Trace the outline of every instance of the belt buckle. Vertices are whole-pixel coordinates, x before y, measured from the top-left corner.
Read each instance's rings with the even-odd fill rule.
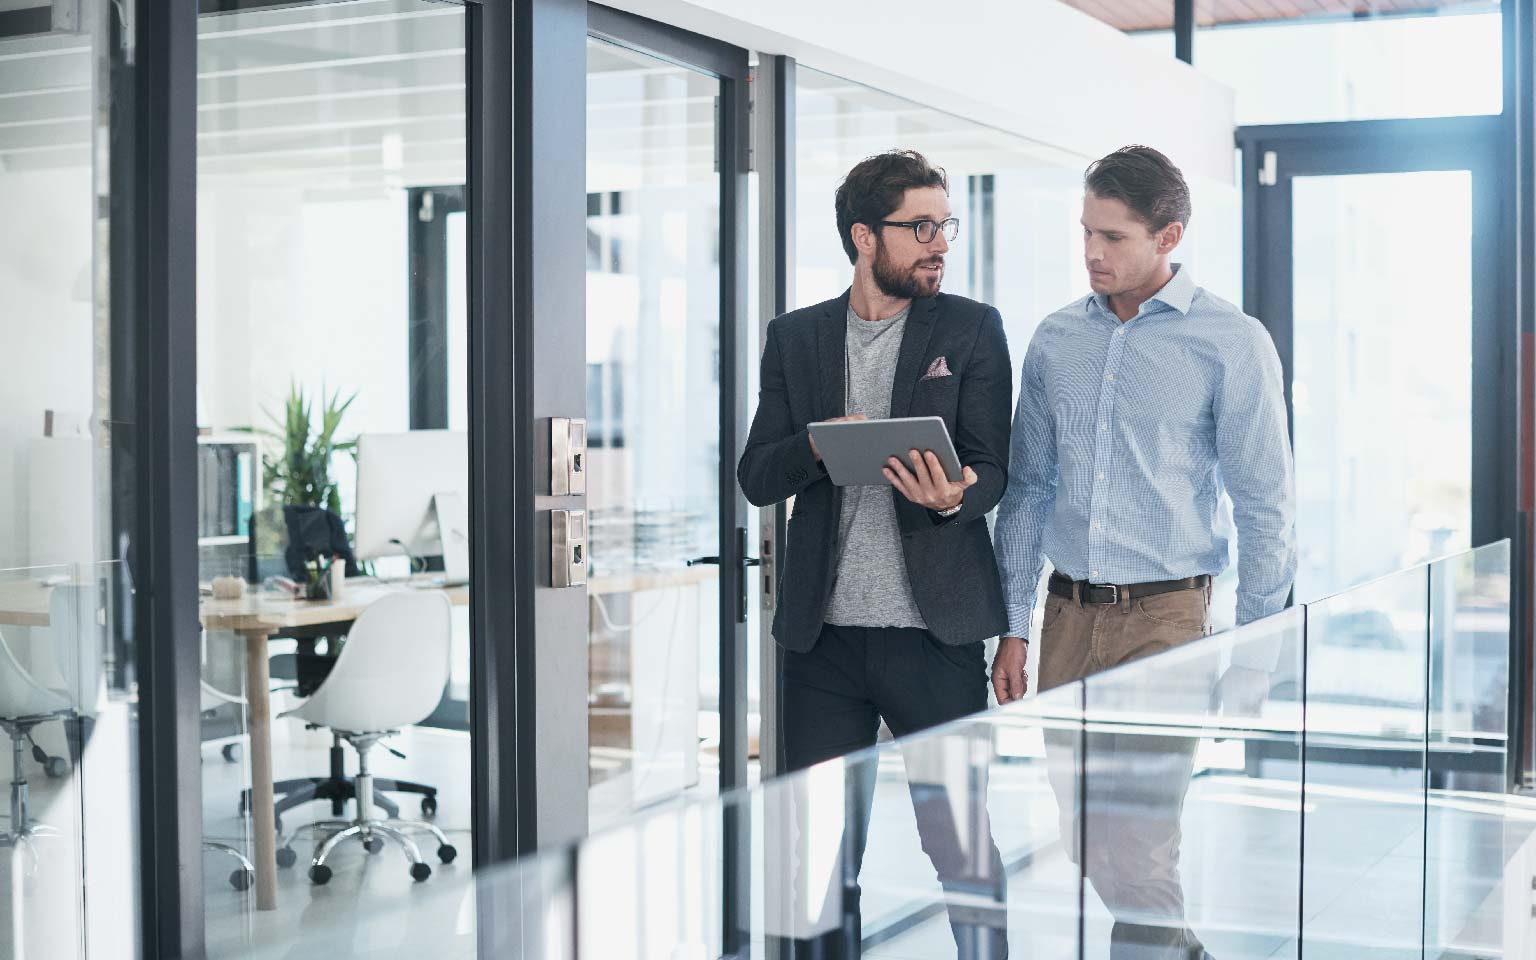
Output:
[[[1078,588],[1078,596],[1080,608],[1086,606],[1086,596],[1089,590],[1096,589],[1107,589],[1111,590],[1112,598],[1107,605],[1118,605],[1119,601],[1119,589],[1118,585],[1110,584],[1098,584],[1086,583]]]

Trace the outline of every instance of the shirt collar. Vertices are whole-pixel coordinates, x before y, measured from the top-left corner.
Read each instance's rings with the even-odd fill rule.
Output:
[[[1172,264],[1173,276],[1167,284],[1150,299],[1156,300],[1172,308],[1182,315],[1188,315],[1197,288],[1191,274],[1182,264]]]
[[[1195,295],[1196,288],[1191,272],[1181,264],[1172,264],[1173,276],[1168,283],[1150,298],[1148,302],[1156,301],[1170,307],[1181,315],[1187,317]],[[1106,315],[1113,318],[1115,315],[1106,298],[1096,293],[1091,298]]]

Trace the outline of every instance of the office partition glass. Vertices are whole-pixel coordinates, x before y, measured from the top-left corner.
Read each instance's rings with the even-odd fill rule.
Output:
[[[121,636],[125,626],[114,595],[123,575],[120,563],[103,562],[0,569],[0,714],[8,814],[0,839],[5,865],[0,874],[0,950],[7,957],[85,957],[88,943],[137,943],[136,740],[129,693],[124,690]],[[123,891],[125,896],[89,902],[84,894],[94,884]]]
[[[590,623],[589,654],[590,821],[595,828],[640,807],[685,791],[717,789],[720,742],[718,665],[719,635],[719,443],[720,353],[720,187],[715,158],[718,131],[715,104],[722,84],[717,78],[593,38],[588,42],[587,125],[587,405]]]
[[[136,483],[122,467],[133,451],[137,425],[119,404],[132,387],[112,355],[137,345],[131,305],[119,299],[132,263],[115,261],[116,243],[133,230],[128,201],[115,192],[134,171],[134,158],[122,147],[134,123],[114,4],[89,2],[73,5],[9,3],[0,19],[0,205],[7,213],[0,234],[0,579],[0,842],[0,956],[81,958],[90,943],[112,943],[120,956],[135,956],[140,921],[139,774],[136,648],[127,567],[110,560],[142,547],[123,528],[137,501]],[[85,897],[87,890],[113,890],[111,897]]]
[[[355,905],[420,883],[442,885],[467,868],[470,846],[467,390],[465,211],[465,9],[421,0],[362,0],[277,6],[201,16],[198,47],[198,421],[202,429],[200,524],[204,634],[203,797],[205,832],[251,857],[258,882],[249,891],[209,878],[205,900],[210,955],[237,956],[257,944],[292,944],[305,935],[299,917]],[[359,683],[374,711],[364,720],[346,718],[345,683]],[[321,842],[361,815],[386,821],[322,851]],[[350,722],[401,731],[377,744],[338,735]],[[362,805],[362,747],[366,747],[374,803]]]

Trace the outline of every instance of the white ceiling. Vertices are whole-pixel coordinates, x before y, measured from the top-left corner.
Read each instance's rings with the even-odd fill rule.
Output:
[[[464,8],[421,0],[350,0],[344,3],[205,16],[200,20],[198,102],[199,171],[205,181],[296,179],[324,186],[463,182],[465,165]],[[0,42],[0,169],[87,164],[91,145],[92,57],[87,38],[47,37]]]
[[[350,0],[343,2],[202,17],[199,36],[198,134],[200,186],[298,184],[320,190],[463,183],[465,176],[464,8],[425,0]],[[596,40],[588,44],[588,168],[594,189],[607,190],[713,175],[715,79]],[[805,68],[800,71],[799,146],[805,175],[832,175],[863,155],[896,146],[917,146],[952,168],[973,170],[1049,162],[1039,144]],[[0,171],[87,165],[92,141],[92,56],[88,37],[45,37],[0,42]]]

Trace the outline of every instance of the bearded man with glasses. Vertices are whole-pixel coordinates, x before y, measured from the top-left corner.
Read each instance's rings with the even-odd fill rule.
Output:
[[[795,497],[772,633],[784,652],[780,714],[784,766],[792,771],[875,744],[881,720],[898,738],[987,708],[985,641],[1007,628],[1002,589],[985,519],[1006,489],[1011,387],[1009,352],[998,310],[940,290],[949,245],[959,237],[944,172],[913,151],[893,151],[865,159],[850,171],[834,195],[838,232],[854,272],[851,287],[841,297],[775,318],[765,335],[759,404],[738,469],[739,484],[749,502],[764,507]],[[945,889],[951,925],[961,958],[1007,956],[1002,865],[986,818],[984,765],[979,780],[954,777],[955,764],[929,763],[922,753],[946,748],[941,739],[914,743],[903,750],[922,843]],[[832,483],[806,427],[816,421],[936,416],[944,420],[963,468],[961,480],[949,482],[933,452],[915,450],[886,464],[888,486],[838,487]],[[854,763],[839,850],[846,851],[838,927],[800,938],[801,955],[857,956],[859,937],[857,871],[862,859],[874,786],[874,764]]]

